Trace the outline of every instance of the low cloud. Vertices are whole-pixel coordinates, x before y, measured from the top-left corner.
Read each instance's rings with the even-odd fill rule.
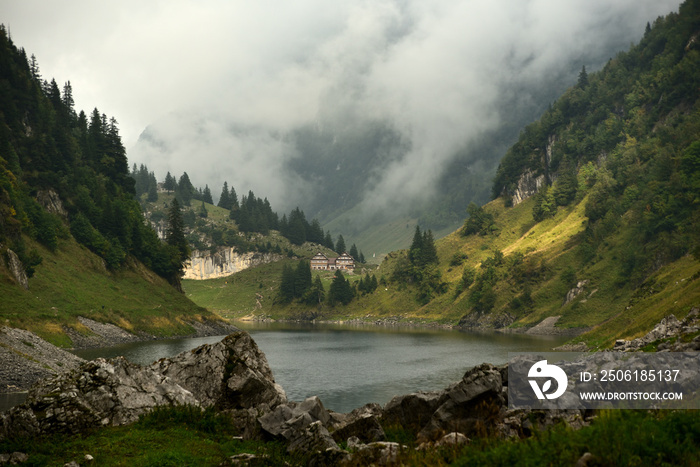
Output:
[[[241,193],[251,189],[259,196],[268,196],[276,209],[284,210],[324,194],[314,192],[304,174],[290,171],[290,164],[301,156],[292,136],[298,128],[313,127],[337,131],[378,120],[394,130],[404,145],[399,156],[380,164],[381,170],[366,174],[372,185],[364,187],[366,211],[380,211],[430,195],[459,150],[510,119],[512,109],[541,108],[542,85],[562,89],[573,83],[582,65],[593,70],[640,38],[646,23],[677,8],[678,0],[517,0],[505,1],[447,0],[434,1],[394,0],[331,2],[320,0],[239,2],[235,1],[104,2],[78,1],[67,3],[0,0],[5,22],[15,42],[37,56],[45,77],[73,83],[77,108],[88,111],[95,106],[118,119],[131,161],[146,164],[162,178],[167,170],[177,176],[186,170],[197,186],[209,185],[216,197],[225,179]]]

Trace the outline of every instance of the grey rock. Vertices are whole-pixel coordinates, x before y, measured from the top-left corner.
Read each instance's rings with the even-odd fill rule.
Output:
[[[429,422],[440,402],[441,392],[417,392],[408,395],[396,396],[389,401],[383,409],[382,422],[384,426],[388,426],[397,425],[410,430],[418,431]]]
[[[352,437],[356,438],[362,442],[367,443],[386,440],[386,436],[382,426],[376,416],[370,413],[366,413],[356,417],[349,418],[346,423],[339,427],[332,433],[333,439],[337,442],[342,442],[347,440]]]
[[[36,198],[40,205],[45,208],[49,212],[58,215],[64,219],[68,219],[68,213],[65,209],[57,192],[51,188],[47,190],[42,190],[37,192]]]
[[[367,444],[359,444],[355,442],[352,447],[353,451],[348,461],[348,465],[389,465],[395,463],[401,450],[407,448],[395,442],[375,442]]]
[[[215,344],[207,344],[174,357],[157,361],[150,367],[155,371],[171,378],[183,387],[191,391],[203,407],[213,406],[219,409],[245,409],[265,405],[270,408],[286,402],[286,393],[275,381],[264,354],[247,332],[237,331]]]
[[[488,364],[483,364],[468,371],[461,381],[446,389],[440,398],[438,407],[427,424],[418,434],[419,439],[429,441],[436,440],[445,433],[454,432],[460,432],[467,435],[478,434],[484,434],[493,429],[499,424],[502,417],[501,410],[505,405],[505,400],[503,394],[503,386],[500,369]]]
[[[294,436],[294,433],[314,422],[319,421],[323,424],[330,422],[330,415],[317,396],[313,396],[300,403],[291,401],[285,404],[277,406],[275,409],[259,417],[258,421],[263,430],[273,437],[281,437],[287,440]]]
[[[129,362],[122,357],[109,360],[99,359],[84,363],[77,369],[40,382],[31,389],[25,403],[0,416],[0,439],[5,438],[35,436],[53,432],[75,433],[102,426],[114,426],[132,423],[141,415],[160,405],[199,405],[192,394],[170,379],[148,368],[144,368]]]
[[[19,285],[26,290],[29,290],[28,278],[25,271],[24,266],[15,252],[8,248],[6,251],[7,253],[7,265],[11,275],[17,283]]]
[[[0,465],[16,465],[24,463],[28,461],[30,457],[26,453],[18,452],[14,452],[10,453],[4,453],[0,454]]]
[[[306,424],[303,428],[299,428],[293,432],[287,450],[289,452],[317,453],[329,450],[338,450],[339,448],[324,425],[319,421],[315,421],[309,424]]]
[[[84,360],[47,342],[29,331],[7,327],[1,327],[0,332],[0,393],[26,391],[39,380],[56,375],[61,372],[77,368]]]
[[[453,446],[463,445],[469,443],[469,439],[462,433],[453,432],[444,436],[439,440],[435,444],[436,447]]]

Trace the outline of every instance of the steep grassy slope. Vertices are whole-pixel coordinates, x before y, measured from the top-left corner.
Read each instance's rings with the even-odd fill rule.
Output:
[[[624,267],[619,260],[628,230],[623,228],[608,240],[607,250],[585,265],[579,248],[588,222],[583,212],[588,197],[583,197],[579,202],[558,211],[555,217],[536,223],[532,217],[533,198],[513,208],[506,208],[502,198],[485,205],[485,210],[495,217],[496,234],[464,236],[457,231],[436,242],[440,260],[439,269],[442,280],[448,284],[446,292],[436,296],[425,306],[416,300],[417,288],[415,284],[398,283],[391,280],[394,270],[403,263],[399,259],[407,254],[406,250],[390,253],[377,270],[366,270],[381,279],[379,289],[371,295],[358,296],[348,305],[308,307],[299,304],[283,305],[275,302],[281,276],[282,262],[241,272],[228,278],[209,281],[184,281],[188,298],[228,318],[263,316],[285,319],[360,319],[371,321],[390,318],[423,323],[432,322],[485,328],[500,327],[521,328],[530,327],[550,316],[560,316],[557,326],[562,328],[593,329],[579,338],[594,346],[610,346],[615,338],[637,336],[647,331],[666,315],[673,313],[679,318],[685,316],[692,306],[700,304],[700,263],[688,255],[662,267],[638,287],[620,277]],[[473,296],[478,280],[460,293],[460,284],[465,270],[473,270],[476,277],[486,272],[485,266],[497,253],[503,252],[503,260],[494,269],[496,279],[493,286],[495,301],[491,309],[481,313],[474,310]],[[567,294],[574,286],[583,281],[588,281],[572,302],[564,304]],[[323,273],[324,287],[328,290],[332,273]],[[350,280],[357,282],[362,271],[358,271]]]
[[[193,334],[194,330],[188,323],[205,319],[218,319],[218,317],[193,303],[183,295],[174,290],[169,283],[133,259],[123,268],[117,271],[109,271],[100,258],[70,239],[61,241],[55,253],[37,244],[32,244],[40,253],[43,258],[33,277],[29,279],[29,290],[22,289],[10,277],[4,263],[0,261],[0,317],[3,325],[31,330],[56,345],[63,346],[72,345],[63,328],[68,326],[82,333],[90,332],[76,320],[80,315],[97,321],[113,323],[133,333],[143,332],[158,336],[172,336]]]

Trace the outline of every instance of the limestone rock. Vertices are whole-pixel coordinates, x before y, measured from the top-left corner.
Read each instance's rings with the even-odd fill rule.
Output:
[[[310,453],[329,449],[337,450],[338,446],[328,431],[326,426],[332,418],[318,397],[313,396],[300,403],[290,402],[278,406],[272,411],[261,416],[258,420],[264,432],[273,437],[288,442],[288,452],[300,451]]]
[[[19,285],[26,290],[30,289],[29,288],[28,279],[23,265],[19,258],[15,252],[7,248],[7,258],[8,262],[7,266],[12,276],[17,283]]]
[[[528,169],[522,174],[518,180],[517,186],[512,196],[512,200],[513,206],[519,204],[537,193],[544,185],[545,181],[545,175],[534,176],[533,172]]]
[[[355,437],[361,441],[367,443],[386,440],[386,436],[382,426],[379,421],[376,415],[370,413],[366,413],[359,416],[350,418],[341,426],[332,433],[333,439],[337,442],[342,442],[347,440],[352,437]]]
[[[196,250],[192,252],[191,258],[185,264],[184,279],[188,279],[201,280],[225,277],[241,271],[250,267],[268,263],[278,260],[281,256],[273,254],[265,254],[257,252],[246,252],[244,253],[238,252],[234,247],[220,249],[214,253]]]
[[[577,283],[576,287],[574,287],[568,291],[563,304],[565,305],[569,303],[575,299],[579,295],[584,291],[590,280],[582,280]]]
[[[353,439],[352,448],[353,452],[349,460],[348,465],[394,465],[401,450],[407,448],[395,442],[375,442],[367,444],[362,444]]]
[[[468,435],[475,434],[484,434],[499,423],[501,417],[500,413],[506,402],[503,395],[503,384],[500,369],[490,364],[483,364],[468,371],[461,381],[446,389],[440,398],[437,409],[432,416],[429,422],[419,433],[419,439],[434,440],[445,433],[458,432]]]
[[[286,393],[275,381],[264,354],[247,332],[238,331],[231,334],[218,343],[204,345],[171,358],[162,359],[150,366],[154,371],[169,377],[183,387],[192,392],[203,407],[213,406],[219,409],[248,409],[265,404],[269,409],[286,402]]]
[[[401,425],[403,428],[417,431],[424,427],[430,420],[438,406],[441,394],[440,392],[418,392],[406,395],[396,396],[384,406],[382,417],[383,426]]]
[[[168,378],[152,370],[129,362],[122,357],[109,360],[99,359],[84,363],[77,369],[40,382],[31,389],[25,403],[0,416],[0,439],[21,436],[34,436],[53,432],[76,433],[95,427],[124,425],[136,421],[140,415],[159,405],[199,405],[193,395]]]
[[[58,215],[64,219],[68,219],[68,213],[65,209],[57,192],[51,188],[47,190],[42,190],[37,192],[36,198],[40,205],[50,213]]]

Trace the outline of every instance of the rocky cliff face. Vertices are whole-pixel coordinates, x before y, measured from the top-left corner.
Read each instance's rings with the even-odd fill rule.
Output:
[[[203,280],[224,277],[241,271],[250,267],[275,261],[280,259],[280,255],[270,254],[264,254],[255,252],[241,253],[237,252],[235,248],[226,248],[220,250],[213,254],[206,251],[193,251],[191,258],[185,265],[185,272],[184,279]]]
[[[546,176],[542,175],[535,177],[534,175],[530,170],[526,170],[520,177],[516,188],[512,197],[512,202],[514,206],[534,195],[544,186]]]

